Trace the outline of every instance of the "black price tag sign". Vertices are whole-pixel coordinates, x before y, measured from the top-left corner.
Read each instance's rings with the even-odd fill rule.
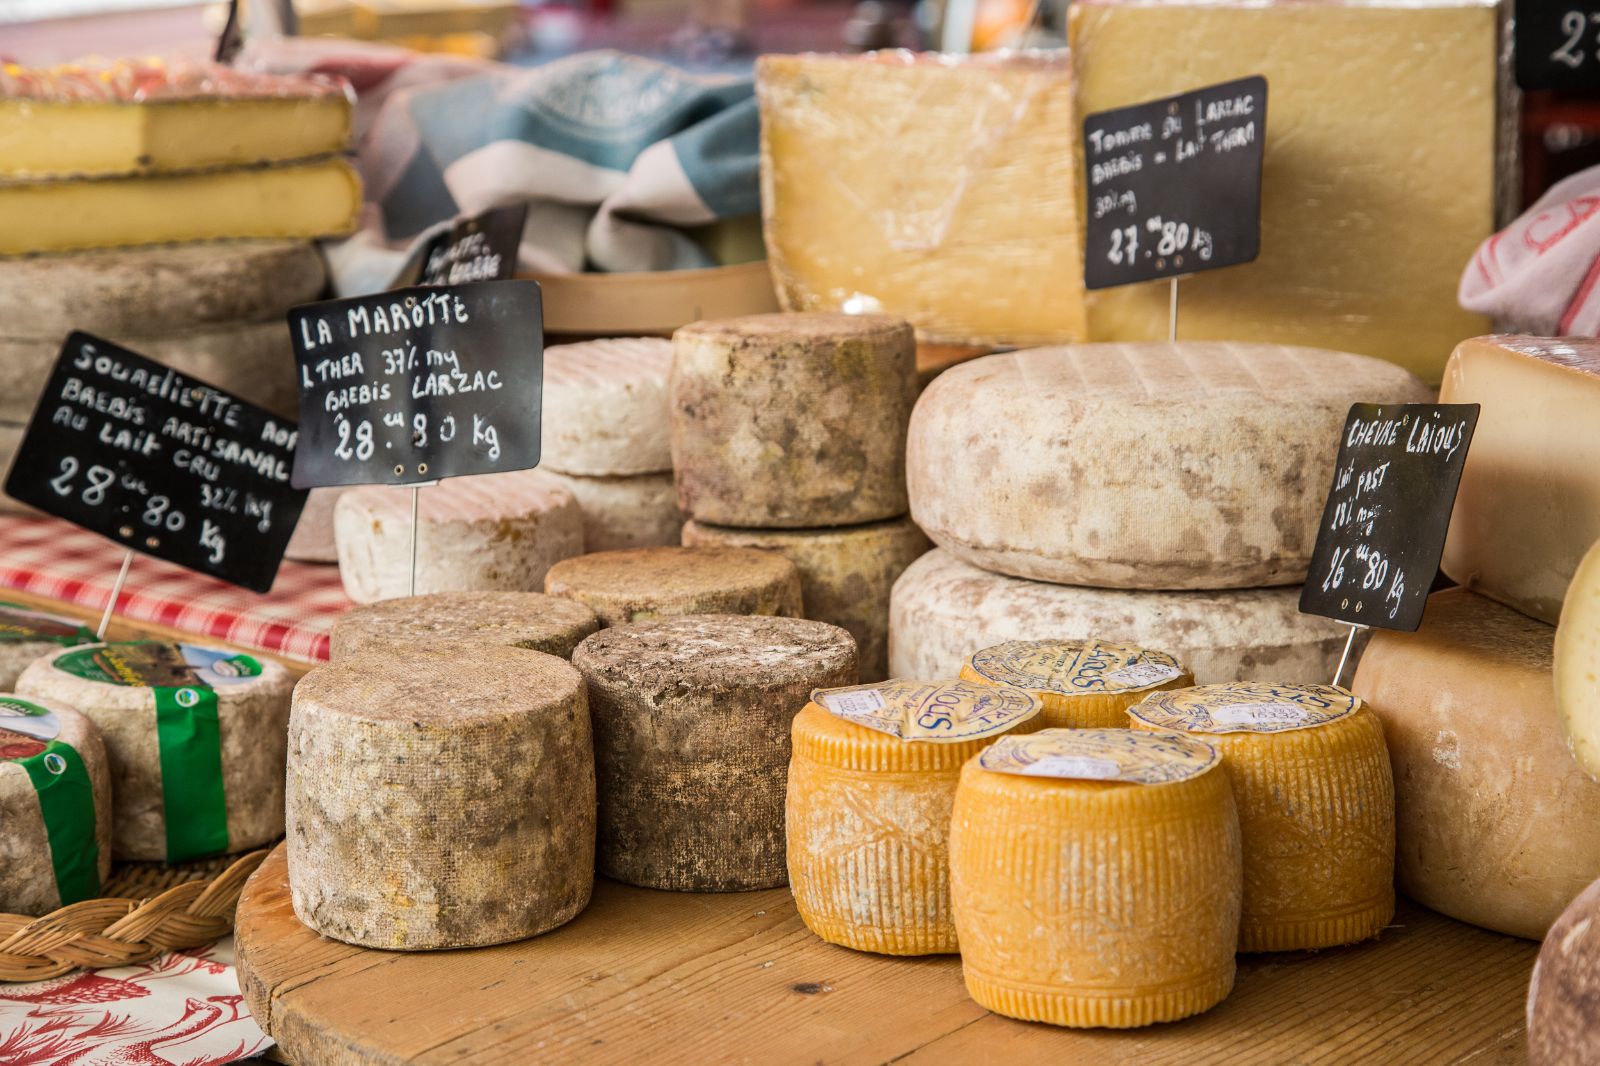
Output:
[[[1574,2],[1570,0],[1516,0],[1513,28],[1515,82],[1523,90],[1552,90],[1592,93],[1600,89],[1600,1]]]
[[[1342,437],[1332,486],[1324,510],[1309,574],[1300,599],[1299,610],[1349,623],[1403,631],[1416,631],[1422,620],[1425,603],[1438,568],[1461,475],[1479,413],[1479,404],[1355,405],[1351,408]]]
[[[1088,115],[1083,126],[1088,218],[1085,251],[1085,284],[1088,289],[1100,289],[1240,264],[1255,260],[1259,251],[1261,180],[1268,86],[1264,77],[1254,76],[1154,101]]]
[[[527,215],[527,205],[523,203],[494,209],[459,221],[427,242],[407,263],[391,287],[395,288],[422,285],[462,284],[476,281],[509,280],[515,276],[519,247]]]
[[[18,451],[4,488],[9,496],[137,550],[259,592],[269,591],[307,495],[289,482],[297,438],[295,425],[232,395],[116,345],[79,331],[68,336]]]
[[[449,477],[536,467],[540,455],[543,346],[541,292],[533,281],[492,281],[453,286],[419,287],[298,307],[288,313],[300,378],[301,441],[295,455],[293,485],[300,487],[370,484],[414,484]]]

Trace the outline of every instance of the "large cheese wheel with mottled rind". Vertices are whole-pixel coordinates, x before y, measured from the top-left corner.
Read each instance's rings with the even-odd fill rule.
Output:
[[[353,608],[336,618],[330,633],[330,661],[338,661],[361,653],[390,651],[404,655],[403,649],[439,650],[456,646],[489,646],[522,648],[568,658],[577,644],[600,627],[592,610],[572,600],[529,592],[452,592],[394,599]]]
[[[545,348],[544,359],[540,465],[550,471],[586,477],[616,477],[671,472],[672,464],[666,387],[672,363],[672,342],[659,338],[640,337],[592,340]]]
[[[573,599],[590,607],[605,625],[619,625],[659,618],[700,614],[767,615],[797,618],[802,615],[801,579],[794,565],[777,553],[736,547],[657,547],[592,553],[560,562],[551,568],[544,583],[547,594]]]
[[[576,500],[582,513],[585,551],[600,552],[631,548],[677,545],[685,519],[679,509],[673,478],[670,472],[617,477],[576,476],[547,472],[547,476],[567,489]]]

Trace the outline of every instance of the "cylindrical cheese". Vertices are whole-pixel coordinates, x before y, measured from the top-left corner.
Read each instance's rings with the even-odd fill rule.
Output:
[[[23,670],[35,660],[62,648],[96,642],[94,631],[75,618],[36,611],[23,605],[0,601],[0,692],[12,692]]]
[[[1003,738],[965,764],[958,784],[950,836],[952,898],[967,990],[981,1006],[1010,1017],[1076,1027],[1132,1027],[1181,1018],[1207,1010],[1233,988],[1241,890],[1240,831],[1233,796],[1214,749],[1187,736],[1127,730],[1053,730]]]
[[[1571,750],[1578,763],[1593,777],[1600,779],[1600,541],[1585,554],[1567,588],[1555,637],[1553,664],[1557,705]]]
[[[957,940],[950,908],[948,833],[958,776],[964,763],[1007,731],[1032,731],[1039,722],[1040,700],[1022,690],[996,690],[962,681],[893,681],[817,693],[793,721],[786,812],[788,878],[799,914],[808,927],[822,939],[858,950],[900,955],[956,952]]]
[[[791,723],[814,689],[854,684],[857,668],[853,639],[837,627],[804,619],[718,615],[696,615],[605,628],[579,645],[572,659],[587,681],[595,734],[595,758],[599,797],[598,865],[601,872],[630,884],[681,891],[737,891],[776,887],[786,882],[784,812]]]
[[[621,477],[591,477],[549,473],[549,477],[572,493],[582,512],[585,550],[591,552],[678,544],[684,522],[678,503],[672,475],[668,472]]]
[[[1533,971],[1527,1000],[1528,1066],[1571,1066],[1600,1062],[1600,1025],[1596,1024],[1596,1006],[1600,1001],[1600,881],[1596,881],[1580,894],[1556,921],[1546,936]]]
[[[64,649],[29,665],[17,683],[19,696],[59,701],[84,713],[101,731],[110,764],[114,801],[112,848],[117,859],[182,861],[214,854],[241,852],[270,843],[282,835],[286,730],[293,679],[281,664],[227,649],[141,640]]]
[[[570,492],[537,469],[453,478],[419,489],[415,592],[420,593],[447,591],[539,591],[551,565],[583,552],[582,515]],[[341,579],[350,598],[359,604],[408,595],[412,551],[411,488],[369,485],[344,492],[335,508],[335,527]]]
[[[1071,641],[1055,640],[1010,641],[972,653],[962,662],[961,678],[977,683],[1020,688],[1036,694],[1043,703],[1043,726],[1067,728],[1125,728],[1128,724],[1126,710],[1153,691],[1190,687],[1194,681],[1184,666],[1170,654],[1124,643],[1091,639]]]
[[[311,563],[337,563],[338,555],[334,521],[337,502],[347,489],[340,487],[312,488],[284,553],[286,559]]]
[[[791,313],[692,323],[675,332],[670,394],[673,463],[682,510],[698,521],[737,527],[798,529],[886,520],[905,514],[905,431],[918,390],[912,327],[897,318],[867,314]]]
[[[553,656],[519,649],[484,646],[391,654],[367,652],[309,672],[296,689],[289,730],[288,861],[293,909],[302,922],[322,934],[349,943],[394,950],[424,950],[489,945],[526,938],[567,923],[586,906],[592,889],[595,797],[590,723],[582,680],[570,665]]]
[[[551,471],[588,477],[616,477],[670,472],[672,468],[668,413],[667,382],[672,363],[672,342],[659,338],[596,339],[544,349],[541,467]]]
[[[803,614],[799,575],[794,565],[777,553],[741,548],[701,548],[657,547],[594,553],[563,561],[551,568],[544,584],[547,594],[574,599],[592,608],[603,625],[621,625],[650,619],[700,614],[767,615],[798,618]]]
[[[486,645],[521,648],[568,658],[578,643],[600,627],[594,613],[584,605],[568,599],[527,592],[453,592],[394,599],[353,608],[335,620],[330,633],[330,662],[369,652],[406,654],[408,649],[441,650],[449,647]]]
[[[892,587],[905,568],[932,546],[916,525],[904,518],[885,522],[828,529],[802,530],[736,529],[690,521],[683,526],[683,543],[687,546],[737,546],[775,551],[789,559],[798,568],[806,616],[847,629],[857,641],[863,681],[877,681],[889,676],[888,661],[889,600]]]
[[[1354,696],[1329,686],[1234,683],[1152,693],[1129,711],[1134,728],[1193,734],[1219,749],[1235,794],[1243,840],[1244,872],[1240,951],[1251,952],[1319,949],[1375,937],[1394,915],[1394,786],[1380,720]]]

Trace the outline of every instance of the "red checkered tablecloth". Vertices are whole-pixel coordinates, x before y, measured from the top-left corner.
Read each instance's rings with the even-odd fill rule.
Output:
[[[127,619],[155,624],[312,664],[328,657],[328,633],[334,619],[350,606],[334,566],[283,562],[272,590],[264,596],[137,552],[117,606],[117,613]],[[104,610],[125,551],[112,542],[63,521],[45,517],[0,515],[0,589],[14,589],[83,607],[95,613]]]

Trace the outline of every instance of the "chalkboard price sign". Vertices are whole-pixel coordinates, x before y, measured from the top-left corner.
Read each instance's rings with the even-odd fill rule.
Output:
[[[1524,90],[1552,90],[1593,93],[1600,88],[1600,3],[1595,0],[1516,0],[1513,34],[1514,40],[1514,71],[1517,85]]]
[[[1085,175],[1087,186],[1086,288],[1099,289],[1247,263],[1259,254],[1261,180],[1267,101],[1266,78],[1255,76],[1133,106],[1090,114],[1084,122]]]
[[[527,204],[523,203],[497,208],[457,221],[452,227],[429,240],[407,263],[391,287],[396,288],[417,285],[441,285],[513,278],[517,267],[518,251],[527,215]]]
[[[418,287],[294,308],[288,315],[300,377],[301,442],[296,451],[292,481],[298,487],[368,484],[419,484],[440,478],[536,467],[540,456],[543,352],[542,309],[538,285],[531,281],[492,281],[448,286]]]
[[[1478,404],[1355,405],[1351,408],[1341,440],[1332,486],[1324,508],[1309,574],[1300,598],[1300,611],[1354,624],[1414,632],[1421,622],[1428,593],[1436,575],[1461,474],[1478,417]]]
[[[295,425],[228,393],[109,342],[75,331],[66,341],[19,448],[4,488],[9,496],[137,550],[263,593],[270,588],[307,496],[289,483],[297,437]]]

